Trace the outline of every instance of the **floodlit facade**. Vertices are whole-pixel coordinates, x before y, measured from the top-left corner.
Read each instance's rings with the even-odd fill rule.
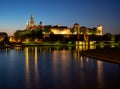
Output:
[[[94,35],[92,34],[97,35],[103,35],[103,30],[102,32],[103,28],[102,30],[102,25],[99,25],[96,29],[95,27],[91,29],[92,28],[82,27],[84,26],[80,27],[81,26],[77,23],[76,22],[73,26],[73,28],[68,28],[67,26],[63,26],[57,25],[56,26],[46,25],[43,26],[41,20],[39,24],[40,25],[35,25],[34,22],[34,16],[31,15],[30,20],[30,22],[27,21],[26,24],[26,30],[35,30],[39,29],[43,30],[43,34],[48,34],[52,33],[57,35],[60,34],[58,35],[68,34],[66,35],[70,34],[68,35],[73,34],[75,35],[76,33],[76,35],[81,34]],[[45,31],[47,28],[47,32]]]
[[[71,34],[70,28],[69,28],[65,26],[60,26],[56,25],[58,26],[54,26],[50,28],[50,31],[54,34]]]
[[[103,25],[99,25],[97,29],[97,35],[103,35],[102,29],[103,31],[102,26]]]

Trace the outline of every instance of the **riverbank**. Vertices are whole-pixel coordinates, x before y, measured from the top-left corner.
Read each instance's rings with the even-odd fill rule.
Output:
[[[23,42],[21,43],[25,46],[73,46],[75,44],[69,43],[64,43],[57,41],[55,42]]]
[[[71,47],[76,46],[74,44],[70,43],[63,43],[58,41],[56,42],[23,42],[15,43],[17,42],[10,43],[6,45],[0,45],[0,49],[7,48],[21,47],[32,46],[64,46]]]
[[[120,48],[106,48],[102,49],[97,49],[84,51],[83,50],[82,55],[90,57],[96,59],[100,60],[105,61],[116,63],[120,64]]]

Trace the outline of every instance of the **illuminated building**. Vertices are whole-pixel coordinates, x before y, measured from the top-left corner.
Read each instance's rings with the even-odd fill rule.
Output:
[[[34,25],[34,18],[31,14],[30,21],[30,25],[28,21],[26,23],[26,30],[33,30],[42,29],[43,31],[43,34],[46,34],[46,33],[45,29],[49,29],[49,32],[47,32],[48,35],[48,33],[52,32],[54,34],[71,34],[71,30],[70,32],[71,29],[66,26],[62,26],[58,25],[54,26],[48,25],[43,26],[41,20],[39,24],[40,25]],[[43,30],[43,29],[44,29],[45,30]]]
[[[97,35],[102,35],[102,26],[100,24],[97,29],[96,27],[95,29],[95,27],[91,29],[92,28],[88,28],[83,26],[80,28],[80,34],[83,34],[94,35],[92,34]]]
[[[14,36],[10,36],[9,38],[9,42],[16,42]]]
[[[70,28],[69,28],[65,26],[55,25],[57,26],[52,26],[50,29],[51,32],[55,34],[71,34]]]
[[[102,35],[102,25],[99,25],[96,29],[95,27],[91,29],[92,28],[83,27],[85,26],[79,27],[81,26],[77,23],[76,22],[73,26],[73,28],[69,28],[66,26],[62,26],[58,25],[54,26],[48,25],[43,25],[41,21],[40,21],[39,25],[34,25],[34,16],[32,15],[31,14],[30,21],[29,23],[27,20],[26,25],[26,30],[36,30],[40,29],[43,30],[43,34],[46,34],[44,35],[52,33],[56,35],[64,35],[62,34],[66,35],[64,34],[69,35],[67,34],[71,35],[70,34],[74,35],[78,35],[78,40],[80,36],[80,34],[85,34],[90,35],[94,34],[95,35]]]
[[[34,16],[32,15],[31,14],[30,21],[29,23],[27,20],[26,25],[26,30],[33,30],[40,29],[41,25],[42,27],[42,22],[40,22],[40,24],[38,26],[34,25]]]
[[[73,32],[73,34],[79,34],[80,30],[80,25],[77,23],[76,22],[73,26],[73,30],[72,28]]]
[[[99,25],[97,29],[97,35],[102,35],[103,34],[102,31],[102,25]]]
[[[34,18],[31,14],[30,23],[30,27],[34,27]]]

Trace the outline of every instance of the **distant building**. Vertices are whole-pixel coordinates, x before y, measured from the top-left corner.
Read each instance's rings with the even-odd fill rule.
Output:
[[[70,28],[66,27],[68,26],[63,26],[57,25],[56,26],[52,26],[50,29],[51,32],[55,34],[71,34]]]
[[[49,29],[50,32],[54,33],[54,34],[71,34],[71,32],[70,32],[70,28],[68,28],[67,26],[60,26],[61,25],[51,26],[51,25],[46,25],[44,26],[42,25],[42,22],[40,21],[39,25],[34,25],[34,17],[31,15],[31,17],[30,17],[30,25],[28,21],[26,22],[26,30],[37,30],[37,29],[42,29],[43,31],[47,29]],[[42,33],[45,34],[45,32]],[[43,29],[44,29],[44,30]]]
[[[80,34],[80,25],[77,23],[76,22],[73,26],[73,30],[72,28],[73,31],[73,34]]]
[[[30,21],[29,23],[27,20],[26,25],[26,30],[36,30],[42,28],[42,23],[41,21],[39,25],[35,25],[34,22],[34,16],[32,15],[31,14]]]
[[[97,35],[103,35],[103,32],[102,25],[99,25],[97,29]]]
[[[102,28],[98,26],[98,28],[93,27],[95,28],[93,28],[81,27],[80,30],[80,34],[84,34],[93,35],[103,35],[102,30]]]
[[[80,27],[81,26],[77,23],[76,22],[73,26],[73,28],[68,28],[67,26],[63,26],[57,25],[56,26],[46,25],[43,26],[42,22],[40,21],[39,25],[35,25],[34,22],[34,16],[31,15],[30,20],[30,22],[27,21],[26,24],[26,30],[36,30],[40,29],[43,30],[43,34],[47,34],[52,32],[52,33],[57,35],[60,34],[58,35],[62,34],[61,35],[65,34],[69,35],[67,34],[71,35],[69,34],[75,34],[73,35],[77,34],[75,35],[79,34],[83,34],[92,35],[92,34],[97,35],[102,35],[103,34],[102,31],[102,25],[100,25],[96,28],[92,28],[91,30],[91,28],[83,27],[84,26]]]
[[[80,34],[84,34],[93,35],[91,34],[97,35],[97,29],[96,28],[90,29],[92,28],[83,27],[79,28],[81,29],[80,32]]]
[[[30,23],[30,27],[34,27],[34,18],[31,14]]]

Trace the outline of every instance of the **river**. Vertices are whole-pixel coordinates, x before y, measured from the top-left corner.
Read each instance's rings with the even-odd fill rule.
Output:
[[[20,48],[22,47],[17,47],[13,49],[0,49],[0,89],[120,89],[120,65],[118,64],[111,63],[98,60],[86,57],[81,55],[81,51],[84,50],[88,49],[88,48],[81,46],[83,47],[62,47],[56,46],[52,47],[46,46],[38,46],[40,47],[34,46],[36,47],[28,47]],[[92,45],[91,49],[95,49],[97,47],[93,46]]]

